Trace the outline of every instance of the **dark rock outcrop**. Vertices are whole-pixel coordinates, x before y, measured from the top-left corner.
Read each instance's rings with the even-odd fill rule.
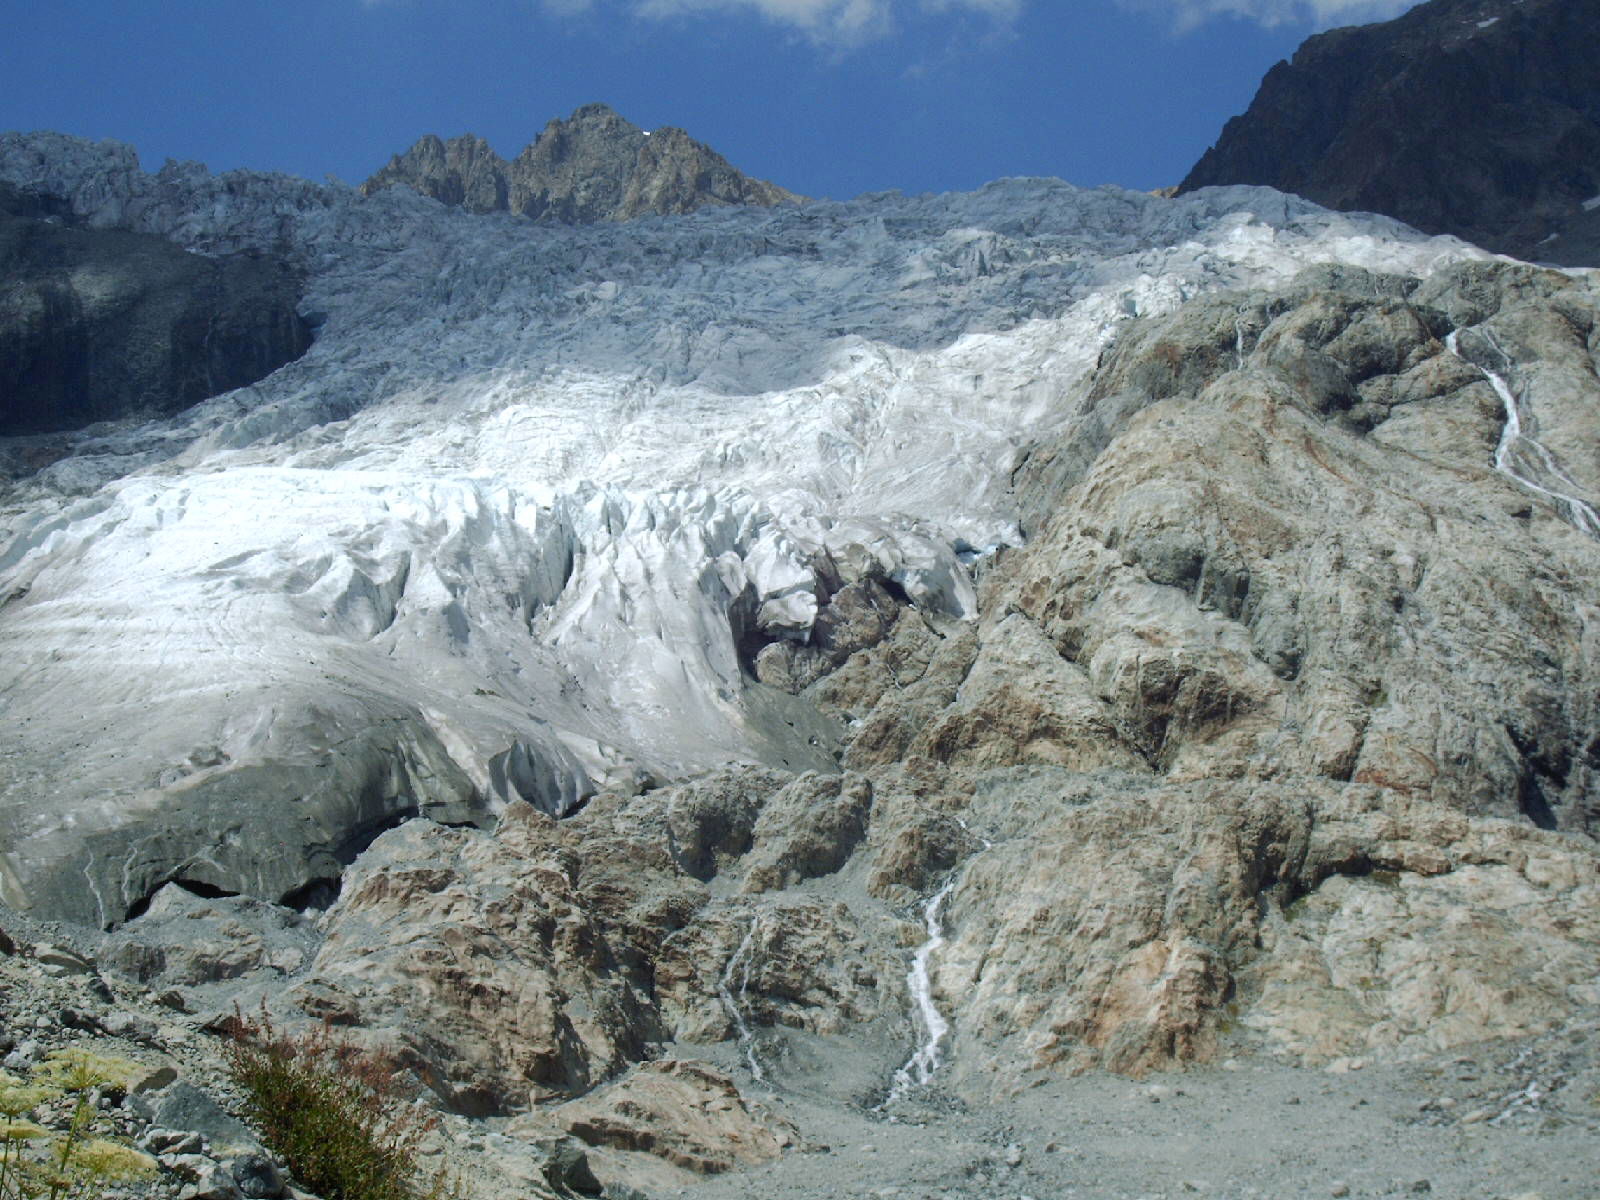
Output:
[[[645,214],[678,214],[713,205],[771,205],[802,200],[792,192],[742,174],[720,155],[674,127],[645,132],[601,103],[578,108],[568,120],[555,120],[510,163],[498,156],[484,140],[468,133],[446,141],[428,134],[361,185],[365,195],[400,183],[441,202],[481,213],[507,211],[538,219],[575,223],[628,220]]]
[[[1600,194],[1600,60],[1592,51],[1600,35],[1600,2],[1590,0],[1430,0],[1391,22],[1333,30],[1310,38],[1293,57],[1269,71],[1248,111],[1228,123],[1219,139],[1182,182],[1181,193],[1214,184],[1266,184],[1338,209],[1381,212],[1431,233],[1450,233],[1503,253],[1572,265],[1600,263],[1600,211],[1584,206]]]
[[[108,419],[175,412],[216,394],[252,383],[306,352],[312,332],[296,311],[301,289],[298,276],[288,265],[261,254],[206,258],[153,235],[76,226],[63,202],[0,185],[0,435],[61,431]]]
[[[468,133],[445,142],[433,133],[420,138],[405,154],[392,156],[391,162],[362,184],[361,191],[368,195],[387,187],[403,184],[424,195],[448,205],[464,207],[471,211],[482,213],[508,210],[509,192],[508,164],[482,139]]]

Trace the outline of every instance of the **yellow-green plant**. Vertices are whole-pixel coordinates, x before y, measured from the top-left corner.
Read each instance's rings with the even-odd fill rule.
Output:
[[[369,1051],[335,1036],[326,1025],[308,1034],[291,1035],[274,1028],[264,1011],[254,1021],[235,1015],[229,1031],[233,1039],[226,1052],[230,1076],[244,1094],[245,1113],[269,1147],[284,1158],[300,1184],[331,1200],[431,1200],[449,1193],[445,1179],[423,1180],[417,1166],[418,1141],[433,1123],[419,1114],[399,1080],[399,1065],[390,1057]]]
[[[100,1117],[94,1095],[127,1090],[137,1076],[138,1064],[80,1049],[55,1050],[24,1079],[0,1071],[0,1200],[77,1200],[110,1184],[134,1180],[155,1172],[156,1162],[129,1145],[100,1135]],[[40,1122],[38,1109],[64,1101],[68,1110],[64,1128]]]

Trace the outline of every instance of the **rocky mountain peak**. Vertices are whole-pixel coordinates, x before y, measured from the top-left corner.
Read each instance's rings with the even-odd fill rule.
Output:
[[[686,213],[708,205],[771,205],[799,202],[803,197],[742,173],[719,154],[675,127],[646,132],[601,102],[581,106],[567,118],[551,120],[537,138],[508,163],[485,140],[469,133],[446,141],[430,133],[362,184],[364,195],[401,183],[440,202],[479,212],[509,211],[538,219],[572,223],[625,220],[648,214]]]
[[[1185,193],[1210,184],[1266,184],[1338,209],[1381,212],[1431,233],[1449,233],[1519,257],[1583,266],[1600,260],[1600,104],[1600,63],[1591,52],[1600,32],[1600,4],[1590,0],[1429,0],[1390,22],[1328,31],[1308,39],[1293,57],[1269,70],[1247,112],[1233,119],[1181,185]]]
[[[364,185],[363,190],[367,194],[395,183],[404,183],[440,202],[481,212],[505,210],[507,194],[504,163],[485,140],[469,133],[446,141],[433,134],[424,135],[405,155],[395,156],[387,166]]]
[[[630,122],[623,118],[609,105],[602,102],[591,102],[576,109],[566,123],[571,124],[590,121],[612,122],[633,128]],[[549,123],[555,125],[564,124],[557,117]]]

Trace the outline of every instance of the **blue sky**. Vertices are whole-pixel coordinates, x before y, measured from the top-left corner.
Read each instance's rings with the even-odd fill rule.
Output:
[[[744,169],[810,195],[844,198],[870,190],[936,191],[971,188],[1003,175],[1055,175],[1080,184],[1150,188],[1177,182],[1231,116],[1247,105],[1263,72],[1315,29],[1390,16],[1410,6],[1404,0],[568,0],[0,0],[0,129],[47,129],[132,142],[149,170],[169,157],[201,160],[217,170],[246,166],[358,182],[424,133],[477,132],[509,158],[552,118],[599,99],[646,128],[678,124]]]

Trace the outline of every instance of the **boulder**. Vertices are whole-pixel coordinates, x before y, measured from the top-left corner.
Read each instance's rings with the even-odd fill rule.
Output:
[[[674,1060],[644,1063],[598,1092],[563,1106],[556,1119],[566,1131],[588,1145],[649,1154],[688,1171],[706,1176],[772,1160],[796,1140],[792,1126],[748,1103],[728,1076],[700,1062]]]

